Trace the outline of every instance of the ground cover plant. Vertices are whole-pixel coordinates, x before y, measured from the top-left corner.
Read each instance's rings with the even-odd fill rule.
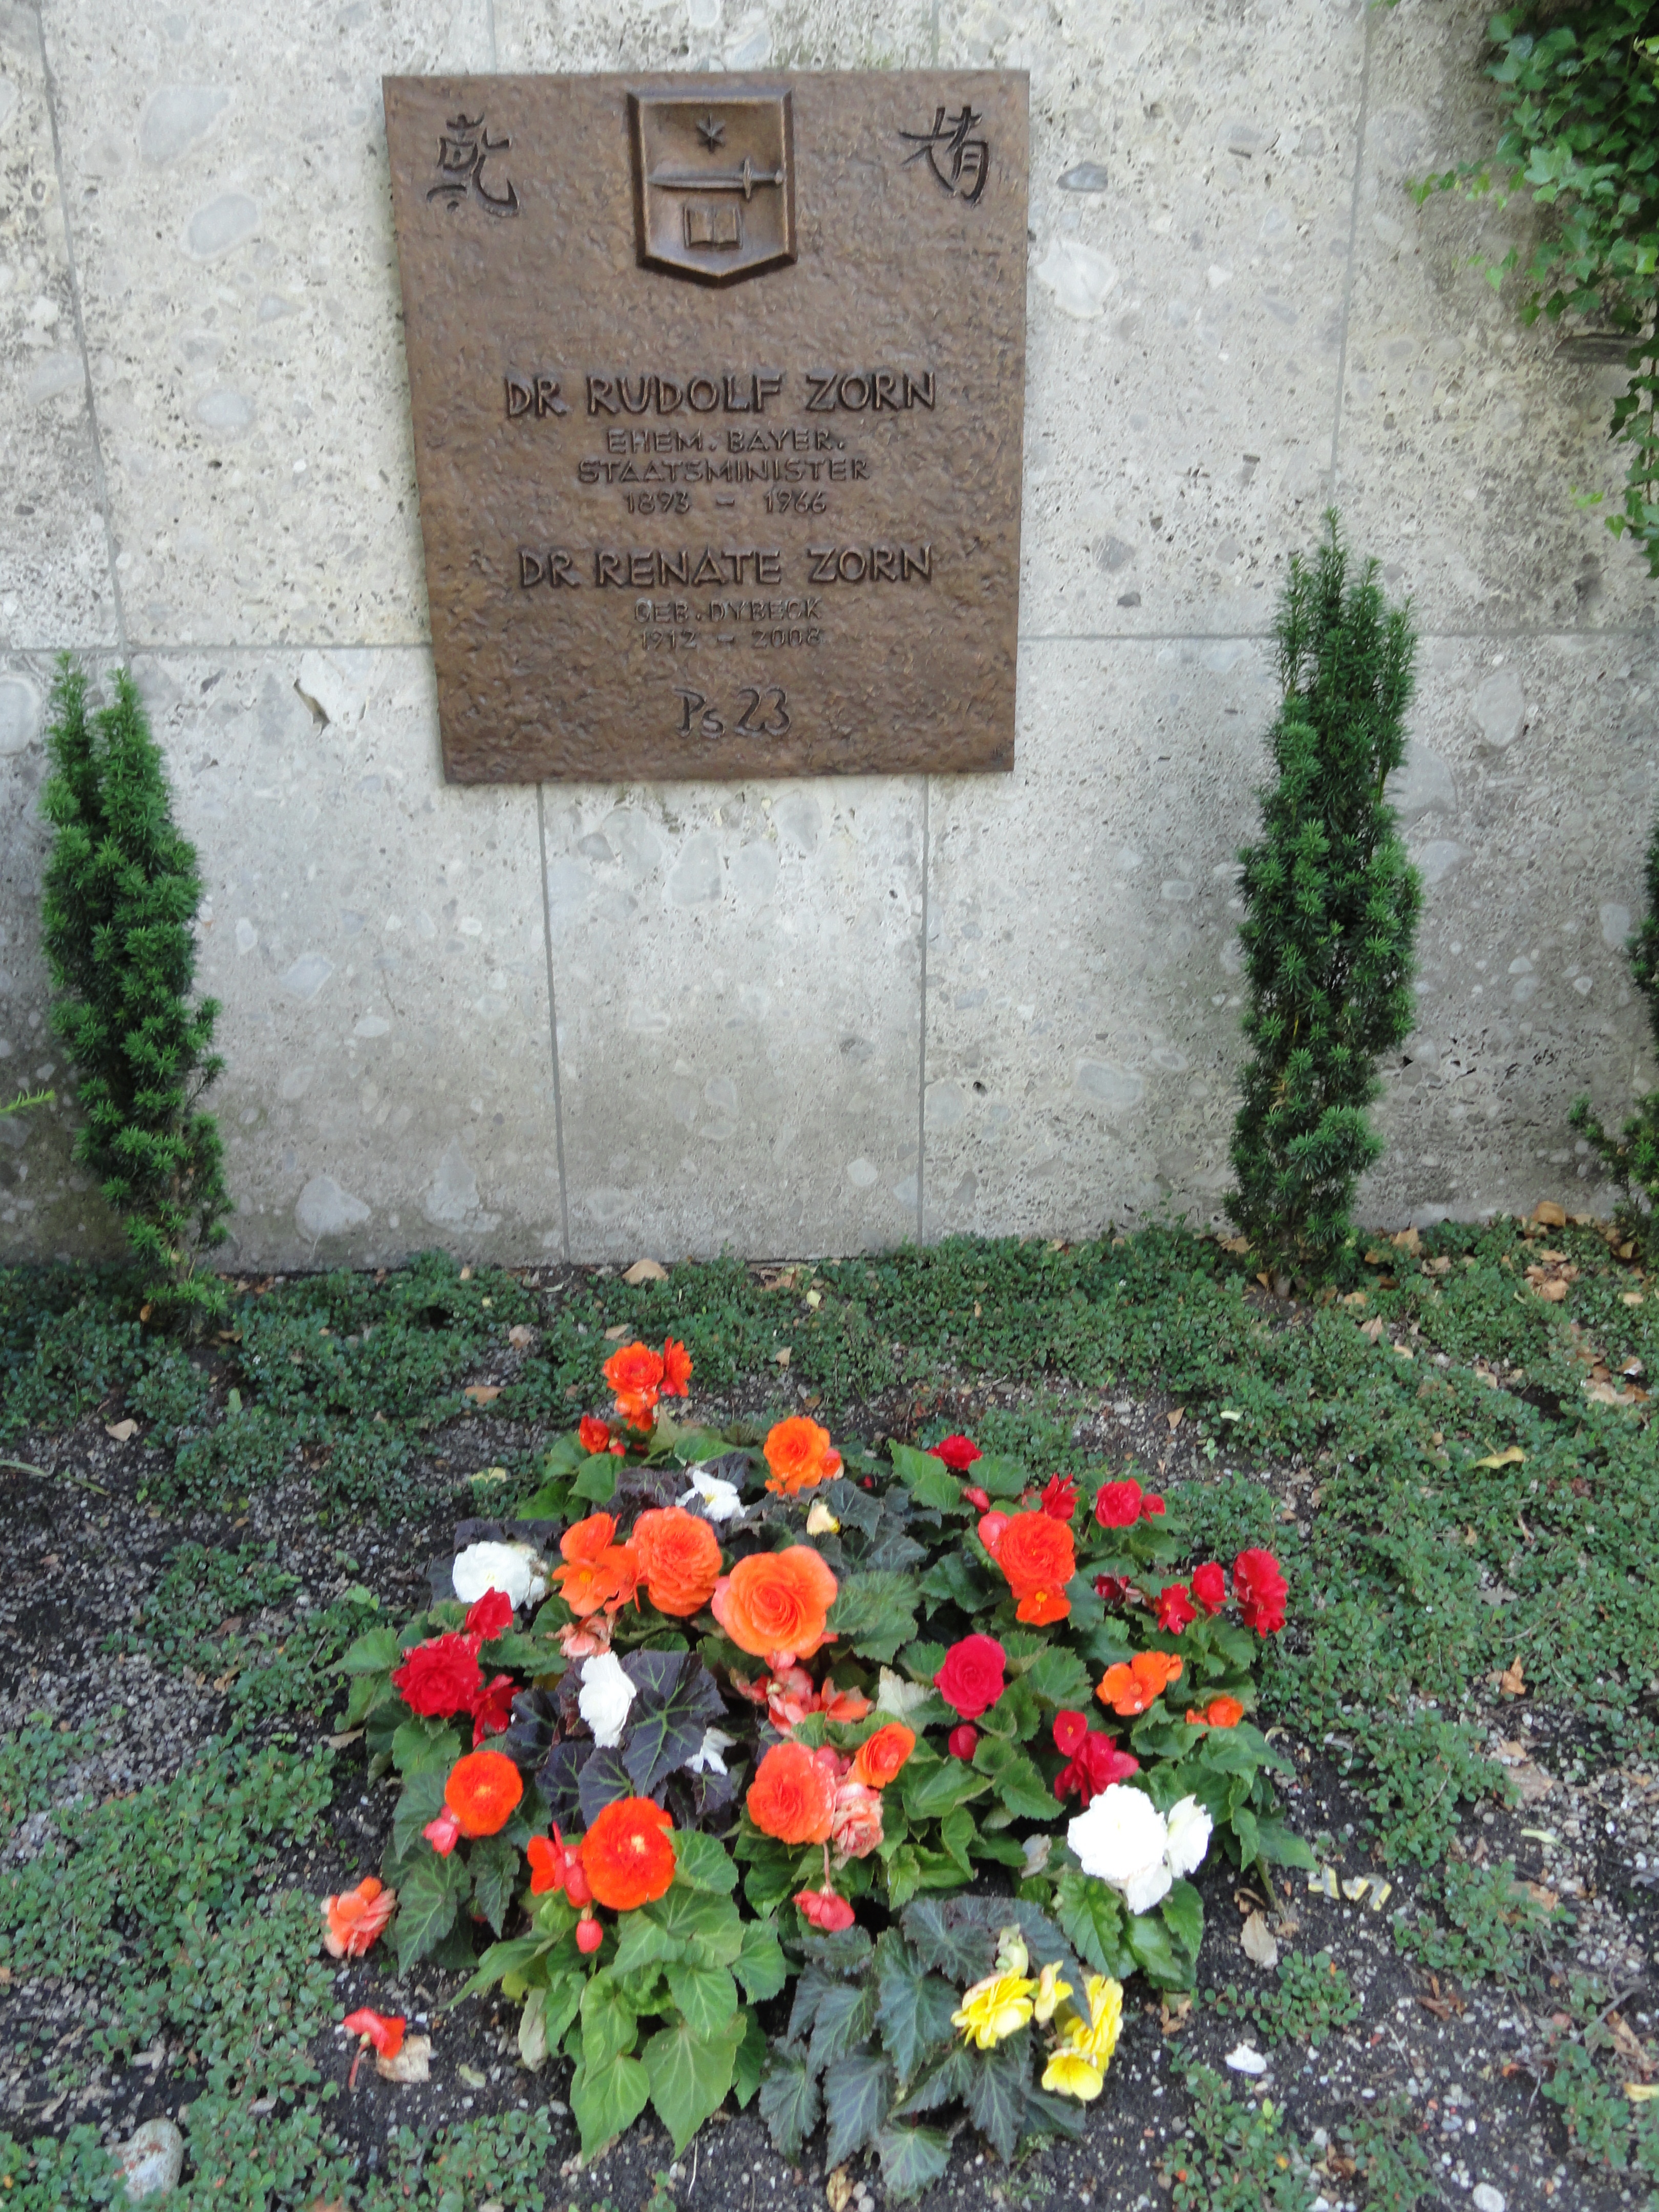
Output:
[[[131,1282],[58,1270],[0,1276],[0,1356],[13,1571],[0,1586],[0,2017],[8,2027],[0,2165],[22,2203],[108,2202],[108,2147],[148,2112],[184,2112],[186,2205],[508,2204],[668,2196],[804,2204],[849,2165],[890,2197],[948,2162],[937,2201],[1029,2185],[1128,2208],[1164,2175],[1184,2203],[1413,2204],[1463,2170],[1595,2207],[1648,2185],[1655,2155],[1652,2025],[1638,1987],[1652,1927],[1654,1683],[1654,1462],[1644,1387],[1656,1308],[1641,1260],[1548,1207],[1535,1219],[1361,1240],[1349,1286],[1294,1305],[1263,1292],[1247,1254],[1171,1231],[1072,1248],[968,1243],[845,1265],[514,1277],[428,1257],[403,1271],[231,1283],[222,1331],[191,1351],[136,1323]],[[1215,1824],[1202,1861],[1148,1905],[1071,1863],[1070,1824],[1086,1810],[1066,1713],[1141,1767],[1121,1781],[1165,1818],[1190,1794]],[[810,1550],[836,1584],[803,1684],[720,1623],[739,1569]],[[608,1905],[575,1844],[609,1760],[661,1802],[672,1869],[660,1898]],[[1101,1699],[1109,1632],[1124,1656],[1197,1656],[1247,1717],[1195,1733],[1179,1680],[1141,1715]],[[1212,1764],[1271,1729],[1279,1819],[1317,1863],[1263,1868]],[[684,1513],[714,1538],[728,1595],[680,1613],[653,1602],[651,1515]],[[600,1362],[672,1340],[694,1370],[647,1432],[590,1410]],[[828,1848],[769,1835],[748,1802],[768,1757],[793,1751],[834,1782]],[[1071,1532],[1064,1620],[1024,1620],[994,1514]],[[609,2086],[573,2094],[590,2029],[626,2098],[664,2086],[589,2178],[571,2168]],[[465,1711],[415,1712],[394,1680],[420,1649],[477,1638]],[[933,1678],[977,1634],[1000,1644],[1006,1715],[963,1719]],[[476,1750],[504,1754],[520,1796],[495,1834],[459,1834],[483,1800],[447,1784]],[[1239,1619],[1237,1559],[1271,1551],[1289,1584],[1284,1628],[1261,1635]],[[470,1613],[479,1547],[505,1547],[526,1577],[510,1630]],[[765,1451],[780,1418],[824,1432],[803,1461],[820,1479],[791,1494]],[[1087,2103],[1041,2078],[1094,2034],[1117,2049]],[[869,2154],[848,2151],[822,2115],[862,2083],[879,2114]],[[1175,1628],[1156,1624],[1167,1584],[1202,1614],[1203,1565],[1226,1570],[1226,1608]],[[1095,1493],[1133,1483],[1167,1510],[1103,1526]],[[368,1949],[324,1950],[324,1898],[354,1927],[384,1922]],[[890,1729],[916,1738],[896,1771],[849,1769]],[[673,2152],[729,2058],[735,2098]],[[1279,1947],[1271,1966],[1238,1941],[1247,1904]],[[1144,1589],[1152,1608],[1093,1589],[1108,1575]],[[1073,1987],[1043,2021],[1045,1966]],[[966,1433],[982,1457],[953,1470],[948,1439]]]

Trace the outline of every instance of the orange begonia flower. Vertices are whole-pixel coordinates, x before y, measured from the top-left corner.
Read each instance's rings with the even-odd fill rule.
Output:
[[[639,1576],[653,1606],[661,1613],[686,1619],[700,1611],[711,1599],[722,1569],[720,1540],[707,1521],[675,1505],[642,1512],[635,1524],[629,1543],[639,1560]]]
[[[1074,1543],[1070,1527],[1044,1512],[1022,1512],[1011,1517],[999,1536],[993,1553],[1017,1599],[1024,1599],[1040,1592],[1060,1592],[1076,1572]]]
[[[1122,1717],[1131,1717],[1146,1711],[1170,1683],[1177,1679],[1183,1670],[1182,1659],[1155,1650],[1136,1654],[1128,1664],[1119,1662],[1108,1668],[1097,1687],[1097,1695]]]
[[[363,2008],[347,2014],[342,2023],[347,2033],[362,2037],[371,2045],[380,2057],[389,2059],[397,2056],[404,2045],[407,2020],[403,2016],[384,2016],[369,2008]]]
[[[608,1454],[611,1448],[611,1436],[608,1424],[594,1416],[583,1415],[579,1425],[579,1439],[583,1449],[591,1456]]]
[[[670,1815],[649,1798],[632,1797],[613,1802],[600,1812],[579,1847],[582,1866],[596,1900],[615,1911],[629,1911],[663,1897],[672,1882],[676,1865]]]
[[[389,1922],[397,1903],[396,1891],[385,1887],[378,1878],[367,1876],[353,1889],[325,1899],[321,1908],[325,1923],[324,1948],[336,1959],[361,1957],[368,1952]]]
[[[671,1338],[665,1341],[664,1348],[664,1376],[661,1388],[664,1395],[683,1397],[688,1395],[689,1382],[693,1370],[691,1360],[684,1343]]]
[[[830,1838],[838,1789],[834,1773],[801,1745],[789,1741],[774,1746],[761,1760],[745,1799],[750,1820],[761,1832],[790,1845],[824,1844]]]
[[[893,1781],[915,1747],[915,1733],[901,1723],[889,1723],[880,1728],[860,1747],[854,1761],[853,1772],[855,1780],[879,1790]]]
[[[445,1786],[445,1804],[459,1822],[463,1837],[476,1838],[494,1835],[504,1826],[523,1797],[524,1784],[518,1767],[504,1753],[485,1748],[465,1754],[453,1766]]]
[[[1036,1626],[1048,1626],[1066,1619],[1070,1612],[1070,1602],[1062,1590],[1033,1589],[1020,1599],[1016,1609],[1016,1618],[1023,1623]]]
[[[1204,1725],[1220,1729],[1235,1728],[1244,1716],[1244,1707],[1237,1699],[1224,1694],[1215,1697],[1203,1711],[1189,1708],[1186,1718],[1188,1725]]]
[[[779,1422],[770,1430],[763,1450],[770,1470],[765,1487],[775,1493],[795,1495],[842,1473],[842,1456],[834,1449],[828,1431],[805,1416],[795,1416]]]
[[[599,1512],[570,1527],[561,1539],[560,1548],[564,1564],[554,1571],[551,1580],[578,1619],[602,1609],[612,1614],[633,1598],[639,1577],[639,1560],[632,1547],[613,1543],[616,1524],[612,1516]]]
[[[744,1558],[716,1585],[712,1601],[714,1615],[731,1640],[752,1655],[767,1658],[775,1669],[812,1656],[831,1636],[825,1621],[839,1590],[836,1577],[820,1554],[810,1546],[794,1546],[775,1553],[756,1553]]]
[[[618,1396],[654,1395],[664,1381],[664,1358],[641,1341],[637,1340],[618,1348],[605,1362],[601,1370],[606,1382]]]

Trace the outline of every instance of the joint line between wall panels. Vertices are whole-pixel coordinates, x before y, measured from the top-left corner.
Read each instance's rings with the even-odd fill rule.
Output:
[[[918,1079],[918,1115],[916,1230],[918,1244],[925,1241],[926,1142],[925,1139],[927,1038],[927,961],[929,912],[930,838],[930,777],[922,777],[921,896]]]
[[[93,384],[81,286],[75,252],[59,127],[57,86],[47,52],[44,16],[37,16],[37,33],[52,135],[75,330],[82,363],[86,404],[93,450],[94,476],[106,540],[107,563],[121,659],[130,659],[108,478]]]
[[[556,1004],[552,950],[550,911],[548,900],[544,787],[537,784],[537,818],[549,1006],[550,1045],[556,1127],[556,1153],[558,1176],[563,1257],[568,1265],[571,1256],[568,1188],[562,1131],[562,1094],[557,1036]]]
[[[936,70],[939,64],[939,0],[932,0],[930,20],[931,56],[931,66]]]
[[[1367,8],[1364,21],[1364,42],[1354,157],[1354,174],[1351,201],[1350,225],[1344,289],[1329,468],[1329,500],[1335,502],[1340,429],[1346,389],[1346,368],[1355,270],[1359,207],[1368,115],[1369,82],[1372,48],[1372,10]]]
[[[486,0],[486,13],[490,68],[492,74],[499,70],[495,0]]]

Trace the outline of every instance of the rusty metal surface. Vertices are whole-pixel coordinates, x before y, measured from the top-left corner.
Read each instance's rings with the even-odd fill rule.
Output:
[[[1027,79],[1017,72],[942,71],[772,76],[386,78],[385,94],[424,546],[446,769],[450,781],[741,779],[744,775],[1009,769],[1013,761],[1026,276]]]

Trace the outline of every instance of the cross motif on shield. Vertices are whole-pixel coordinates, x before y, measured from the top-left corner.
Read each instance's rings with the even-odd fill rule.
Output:
[[[782,91],[723,96],[629,94],[629,105],[634,169],[637,256],[640,264],[708,284],[726,284],[795,260],[791,94]]]

